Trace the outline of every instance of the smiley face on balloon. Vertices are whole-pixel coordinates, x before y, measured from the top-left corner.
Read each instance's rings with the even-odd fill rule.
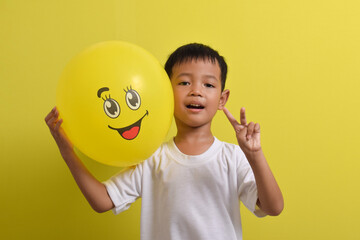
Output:
[[[121,109],[119,103],[109,95],[106,95],[106,93],[111,90],[107,87],[103,87],[98,90],[97,95],[100,99],[101,98],[105,101],[103,106],[105,114],[110,118],[114,119],[119,117],[121,113]],[[148,110],[146,110],[145,114],[138,120],[132,124],[124,127],[118,128],[108,125],[109,129],[115,130],[126,140],[132,140],[136,138],[140,131],[141,127],[141,123],[144,117],[148,115]],[[125,90],[125,100],[126,104],[130,109],[135,111],[139,109],[141,104],[141,99],[139,95],[136,90],[132,89],[130,85],[130,89]],[[105,92],[105,97],[105,98],[100,96]]]
[[[57,105],[63,122],[62,126],[70,139],[80,151],[96,161],[109,165],[122,167],[134,165],[148,158],[161,144],[165,138],[172,122],[173,108],[173,95],[170,81],[164,69],[152,55],[143,49],[133,44],[117,41],[110,41],[97,44],[88,48],[73,58],[65,68],[60,78],[57,90]]]

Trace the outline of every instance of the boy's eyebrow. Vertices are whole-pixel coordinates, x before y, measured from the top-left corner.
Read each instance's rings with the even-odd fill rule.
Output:
[[[181,73],[175,78],[178,78],[182,76],[192,76],[192,74],[190,73]],[[216,80],[218,79],[214,76],[214,75],[208,74],[202,76],[208,78],[212,78]]]
[[[203,75],[207,78],[211,78],[217,80],[217,78],[213,75]]]
[[[181,73],[175,77],[178,78],[182,76],[190,76],[193,74],[187,73]]]

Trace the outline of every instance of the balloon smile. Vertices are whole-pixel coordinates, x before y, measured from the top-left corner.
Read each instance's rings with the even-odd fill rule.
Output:
[[[120,135],[126,140],[132,140],[135,138],[136,138],[140,131],[141,123],[144,117],[148,115],[148,111],[146,109],[146,112],[143,117],[142,117],[136,122],[131,125],[128,126],[123,128],[114,128],[109,125],[108,127],[111,129],[116,130],[117,130]]]

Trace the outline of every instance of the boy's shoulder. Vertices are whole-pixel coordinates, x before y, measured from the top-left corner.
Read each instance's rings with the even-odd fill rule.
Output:
[[[220,140],[215,137],[214,138],[222,144],[222,148],[223,148],[233,151],[238,151],[242,153],[243,153],[239,145],[237,144],[233,144],[235,143],[228,142],[221,140]]]

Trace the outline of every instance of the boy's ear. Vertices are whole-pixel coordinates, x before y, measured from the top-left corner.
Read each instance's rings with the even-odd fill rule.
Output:
[[[219,100],[218,110],[223,110],[223,108],[224,108],[227,101],[229,97],[230,92],[229,90],[225,90],[221,93],[220,102]]]

